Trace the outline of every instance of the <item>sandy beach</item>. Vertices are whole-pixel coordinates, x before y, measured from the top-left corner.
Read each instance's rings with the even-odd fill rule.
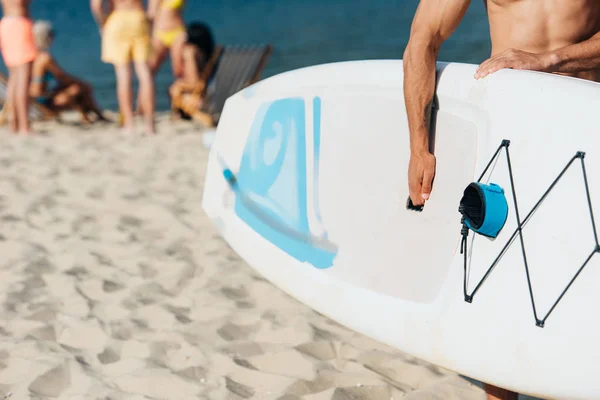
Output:
[[[242,261],[218,235],[200,206],[208,151],[203,145],[202,128],[184,121],[171,122],[166,115],[160,115],[157,136],[123,135],[114,124],[97,124],[89,127],[55,122],[34,125],[41,133],[28,137],[11,136],[4,127],[0,149],[0,239],[1,267],[0,294],[0,398],[23,399],[278,399],[283,400],[370,399],[485,399],[480,386],[454,373],[426,363],[353,332],[306,307],[266,281]]]

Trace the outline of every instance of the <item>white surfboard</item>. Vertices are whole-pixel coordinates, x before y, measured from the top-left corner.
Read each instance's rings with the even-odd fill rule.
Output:
[[[202,207],[234,250],[271,282],[314,309],[359,332],[429,362],[485,382],[533,396],[569,398],[600,398],[600,339],[600,254],[590,211],[600,207],[600,84],[544,73],[502,70],[482,80],[474,80],[476,65],[439,63],[434,135],[437,166],[433,192],[422,212],[406,210],[409,136],[403,96],[402,61],[359,61],[322,65],[284,73],[259,82],[228,99],[211,149]],[[465,187],[479,177],[498,149],[499,153],[481,181],[501,185],[509,205],[508,220],[495,240],[469,232],[466,272],[461,247],[461,216],[457,210]],[[566,166],[570,165],[538,208],[529,213]],[[236,180],[233,186],[224,178],[223,169],[230,169]],[[507,160],[510,155],[514,197]],[[511,144],[500,148],[504,139]]]

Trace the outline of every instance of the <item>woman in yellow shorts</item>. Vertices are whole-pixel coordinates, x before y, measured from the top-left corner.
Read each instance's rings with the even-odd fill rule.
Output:
[[[186,29],[182,14],[183,8],[185,4],[185,0],[150,0],[149,15],[153,21],[152,44],[153,51],[149,62],[152,73],[155,74],[170,53],[173,74],[176,79],[182,76],[182,53],[186,38]]]

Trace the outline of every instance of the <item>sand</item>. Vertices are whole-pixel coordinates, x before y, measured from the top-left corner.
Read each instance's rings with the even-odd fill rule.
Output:
[[[252,270],[222,241],[200,207],[208,151],[203,145],[202,128],[185,121],[173,123],[164,115],[159,117],[158,136],[122,135],[114,124],[97,124],[87,128],[71,122],[35,124],[40,133],[29,137],[16,137],[3,130],[0,151],[0,305],[0,398],[23,399],[277,399],[281,400],[372,399],[485,399],[478,384],[456,374],[421,361],[344,328],[283,293]]]

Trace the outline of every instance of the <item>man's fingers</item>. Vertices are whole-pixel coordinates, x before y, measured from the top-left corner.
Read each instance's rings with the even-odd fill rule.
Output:
[[[477,69],[477,73],[479,74],[489,68],[490,65],[496,61],[499,56],[497,54],[496,56],[489,58],[480,64],[478,68]]]
[[[478,70],[475,76],[476,79],[483,78],[491,74],[503,69],[521,69],[517,60],[508,56],[499,57],[495,59],[491,59],[482,64]]]
[[[416,207],[421,206],[425,205],[424,204],[424,200],[422,198],[418,201],[413,200],[412,196],[410,199],[412,203],[412,205]]]
[[[487,70],[489,64],[486,60],[486,62],[481,64],[477,70],[475,76],[476,80],[477,79],[484,77],[486,75],[484,75]]]
[[[411,194],[410,198],[414,206],[420,206],[424,205],[424,199],[419,195],[414,196]]]
[[[475,77],[477,79],[483,78],[492,73],[504,68],[510,68],[510,59],[503,53],[502,53],[483,62],[479,67],[476,72]]]
[[[491,63],[495,60],[495,56],[494,58],[490,58],[481,63],[478,68],[478,71],[484,69]]]
[[[433,173],[433,171],[427,169],[424,171],[423,182],[421,188],[421,197],[425,200],[429,199],[430,194],[432,189]]]
[[[421,195],[421,192],[420,187],[419,189],[413,190],[410,191],[410,198],[413,204],[417,206],[425,204],[424,203],[424,201]]]
[[[421,184],[419,179],[410,179],[409,184],[409,190],[410,194],[409,195],[411,200],[414,205],[421,205],[423,204],[423,200],[421,196]]]
[[[502,69],[497,65],[499,64],[491,64],[481,69],[477,74],[476,78],[483,78],[487,76],[492,73],[496,72],[497,70]]]

